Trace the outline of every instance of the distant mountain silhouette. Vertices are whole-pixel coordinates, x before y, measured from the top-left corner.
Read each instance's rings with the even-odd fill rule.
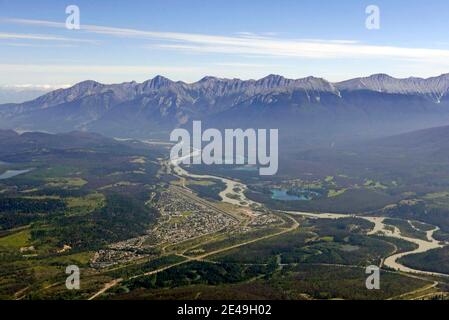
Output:
[[[206,126],[223,127],[242,127],[279,128],[289,137],[309,135],[312,139],[337,139],[341,137],[367,136],[373,137],[441,125],[449,124],[449,74],[427,79],[417,78],[398,79],[382,74],[359,78],[336,83],[319,78],[288,79],[278,75],[270,75],[258,80],[222,79],[208,76],[195,83],[175,82],[160,76],[141,83],[134,82],[106,85],[90,80],[79,83],[67,89],[58,89],[26,103],[0,105],[0,129],[39,130],[53,132],[66,132],[75,130],[92,131],[119,137],[147,137],[181,126],[188,126],[192,120],[203,120]]]

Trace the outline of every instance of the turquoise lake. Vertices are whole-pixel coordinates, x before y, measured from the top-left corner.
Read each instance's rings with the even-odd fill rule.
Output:
[[[312,200],[314,196],[318,196],[320,195],[316,192],[310,191],[304,191],[304,194],[298,195],[292,195],[287,193],[288,191],[284,189],[271,189],[272,194],[271,198],[275,200],[286,201],[308,201]]]

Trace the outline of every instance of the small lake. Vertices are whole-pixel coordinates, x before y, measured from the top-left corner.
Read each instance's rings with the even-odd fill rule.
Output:
[[[11,178],[31,171],[33,169],[25,169],[23,170],[8,170],[1,174],[0,175],[0,180],[3,180]]]
[[[305,190],[298,195],[296,195],[288,194],[288,190],[282,189],[271,189],[272,194],[271,198],[275,200],[286,201],[310,201],[315,197],[320,195],[316,192]]]

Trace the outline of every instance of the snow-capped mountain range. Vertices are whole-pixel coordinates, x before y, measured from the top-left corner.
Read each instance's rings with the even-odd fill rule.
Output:
[[[413,129],[446,123],[449,112],[449,74],[426,79],[416,78],[399,79],[383,74],[333,83],[321,78],[311,77],[299,79],[288,79],[278,75],[270,75],[258,80],[223,79],[212,77],[206,77],[194,83],[176,82],[160,76],[141,83],[131,82],[106,85],[88,79],[69,88],[55,90],[25,103],[0,105],[0,128],[27,130],[42,130],[54,132],[77,130],[95,131],[116,136],[145,136],[159,130],[186,125],[193,120],[202,120],[216,126],[227,127],[233,125],[244,126],[277,126],[285,128],[312,127],[341,130],[349,126],[363,127],[369,125],[375,131],[380,129],[401,132],[408,128]]]

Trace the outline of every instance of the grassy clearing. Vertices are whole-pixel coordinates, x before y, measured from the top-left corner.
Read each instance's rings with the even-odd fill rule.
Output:
[[[336,197],[341,195],[345,193],[348,190],[346,189],[336,190],[332,189],[328,191],[328,198]]]
[[[375,180],[366,179],[364,183],[364,186],[371,189],[379,189],[383,190],[388,189],[388,187],[382,184],[378,181],[373,181]]]
[[[87,181],[81,178],[74,177],[76,178],[70,177],[64,178],[60,177],[62,178],[53,178],[47,179],[48,183],[45,185],[48,187],[72,188],[78,188],[83,186],[88,183],[87,182]]]
[[[432,207],[443,208],[449,208],[449,192],[439,192],[435,193],[431,193],[427,194],[422,198]]]
[[[28,196],[20,197],[24,199],[41,200],[47,200],[51,199],[55,200],[60,199],[60,196],[50,195],[46,195],[42,196]]]
[[[193,214],[193,212],[191,211],[186,211],[182,213],[181,214],[181,215],[176,217],[172,217],[169,222],[171,224],[175,224],[183,222],[184,220]]]
[[[82,252],[71,254],[67,254],[56,257],[46,258],[48,259],[43,260],[43,263],[50,265],[59,265],[66,266],[72,264],[78,265],[80,266],[84,265],[88,265],[90,260],[92,257],[94,253],[89,251],[85,251],[87,252]]]
[[[55,165],[55,166],[44,168],[41,167],[28,173],[28,177],[39,180],[48,180],[48,178],[55,178],[63,176],[71,175],[76,173],[80,170],[79,169],[74,167],[62,165]],[[37,163],[33,163],[34,166]]]
[[[209,180],[188,180],[187,183],[189,185],[193,185],[210,186],[215,184],[215,183]]]
[[[29,229],[28,229],[0,238],[0,247],[5,247],[15,249],[19,249],[22,247],[30,246],[31,233]]]
[[[145,164],[146,162],[145,158],[143,157],[135,157],[129,161],[131,162],[129,163],[138,164]]]
[[[82,215],[90,213],[97,209],[102,208],[105,204],[105,198],[103,194],[99,193],[93,193],[83,197],[70,197],[65,199],[65,201],[69,210],[69,215]]]
[[[269,227],[262,229],[258,229],[244,233],[226,234],[223,235],[223,238],[219,237],[216,237],[215,241],[212,241],[199,246],[192,250],[187,251],[185,254],[190,256],[194,256],[198,254],[204,253],[208,253],[225,248],[236,245],[259,238],[273,234],[278,233],[284,229],[277,227]]]
[[[119,182],[112,184],[107,185],[100,188],[97,190],[104,190],[119,187],[135,186],[139,184],[138,183],[134,183],[129,181],[119,181]]]

